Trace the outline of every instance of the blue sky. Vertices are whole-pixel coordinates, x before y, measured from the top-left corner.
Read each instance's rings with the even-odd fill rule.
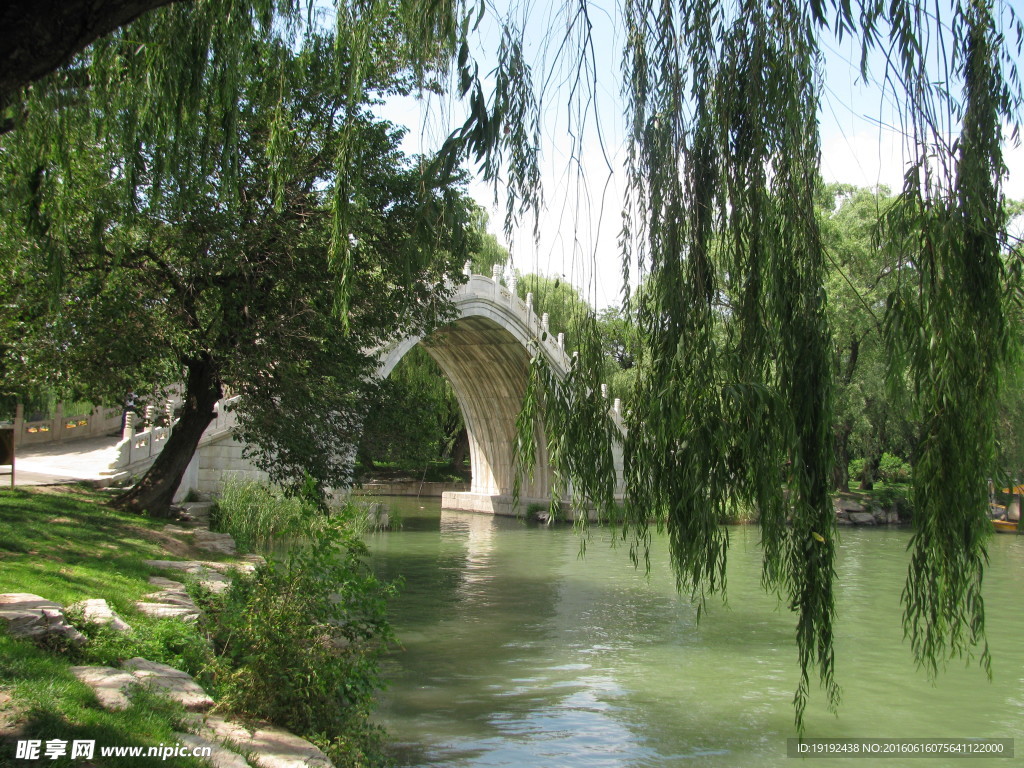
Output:
[[[622,284],[620,255],[617,242],[622,204],[623,114],[621,91],[622,32],[613,16],[613,2],[589,2],[595,56],[592,60],[594,97],[583,120],[568,108],[570,84],[575,81],[575,71],[566,65],[552,66],[552,41],[565,35],[566,21],[560,14],[567,6],[532,5],[526,38],[526,55],[536,70],[549,72],[548,87],[544,93],[542,165],[546,205],[539,222],[540,240],[534,242],[531,222],[523,222],[510,241],[502,234],[503,200],[494,203],[494,188],[476,180],[469,191],[491,215],[490,229],[510,249],[514,266],[521,271],[561,276],[576,285],[591,303],[599,308],[618,303]],[[864,186],[885,185],[898,190],[904,173],[903,143],[891,101],[877,86],[860,83],[850,39],[842,43],[826,43],[826,77],[820,114],[822,172],[826,181],[837,181]],[[451,98],[433,96],[423,102],[414,98],[394,99],[376,111],[382,116],[409,128],[404,149],[413,154],[436,149],[462,117],[462,106]],[[1003,188],[1009,198],[1024,199],[1024,149],[1007,145],[1005,157],[1009,173]],[[481,27],[477,52],[497,49],[498,25],[486,17]],[[493,68],[493,63],[480,62],[481,73]]]

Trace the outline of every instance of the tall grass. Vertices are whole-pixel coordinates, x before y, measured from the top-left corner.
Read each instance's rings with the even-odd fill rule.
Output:
[[[275,539],[308,537],[327,529],[330,517],[298,496],[286,496],[280,489],[261,482],[228,480],[212,518],[212,527],[221,532],[230,533],[240,547],[248,549],[267,548]]]

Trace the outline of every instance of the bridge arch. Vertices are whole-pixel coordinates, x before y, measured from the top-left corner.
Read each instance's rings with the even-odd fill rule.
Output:
[[[547,330],[546,318],[537,316],[530,303],[517,297],[513,289],[487,277],[473,275],[455,294],[454,301],[459,317],[425,338],[408,337],[381,351],[378,375],[385,378],[413,346],[422,345],[451,383],[467,426],[472,472],[471,490],[467,493],[445,493],[444,507],[514,515],[513,505],[515,422],[522,404],[533,346],[540,348],[557,372],[566,373],[570,361],[564,352],[561,335],[555,337]],[[522,478],[520,504],[549,503],[552,479],[546,442],[540,425],[534,425],[537,465],[532,478]]]

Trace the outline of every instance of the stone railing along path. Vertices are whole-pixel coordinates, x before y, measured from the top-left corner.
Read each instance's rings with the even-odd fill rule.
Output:
[[[111,711],[129,707],[131,689],[141,686],[182,705],[190,714],[189,722],[195,733],[174,733],[180,743],[194,748],[210,748],[209,763],[216,768],[333,768],[333,764],[321,750],[308,741],[276,727],[250,728],[241,723],[208,713],[215,701],[186,673],[158,662],[136,657],[125,661],[120,669],[102,666],[72,666],[73,675],[92,689],[100,706]],[[131,632],[131,627],[100,598],[87,599],[67,608],[37,595],[25,593],[0,594],[0,620],[12,636],[37,640],[46,636],[58,637],[79,646],[88,640],[67,621],[64,610],[77,612],[88,622],[107,625],[119,632]],[[142,614],[195,622],[201,613],[180,582],[157,576],[148,579],[156,589],[134,605]],[[249,554],[239,563],[187,560],[149,560],[144,563],[155,569],[185,572],[214,592],[224,591],[230,584],[232,571],[251,572],[262,559]],[[223,554],[236,554],[232,536],[208,531],[210,502],[183,504],[185,527],[165,525],[165,532],[192,537],[194,548]]]

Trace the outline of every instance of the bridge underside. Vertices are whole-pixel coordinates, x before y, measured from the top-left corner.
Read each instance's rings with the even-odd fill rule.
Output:
[[[520,341],[489,317],[469,315],[435,332],[421,343],[451,382],[465,421],[469,438],[472,473],[471,491],[467,493],[445,493],[443,507],[501,514],[516,514],[531,504],[548,504],[550,500],[551,477],[546,443],[538,425],[534,429],[537,463],[533,478],[523,477],[519,510],[512,507],[514,468],[515,423],[521,407],[527,380],[529,354]]]

